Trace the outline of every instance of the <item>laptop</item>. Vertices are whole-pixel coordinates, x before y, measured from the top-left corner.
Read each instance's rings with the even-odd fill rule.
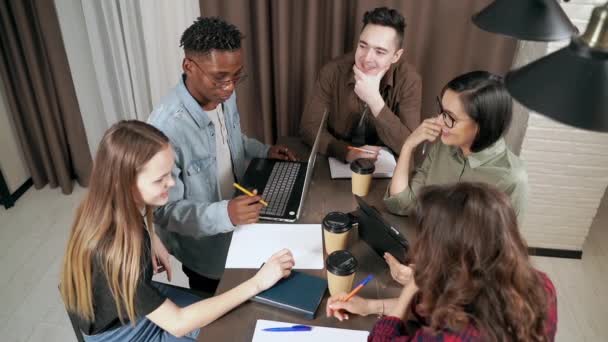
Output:
[[[304,201],[313,175],[320,137],[328,115],[327,109],[325,111],[320,125],[309,157],[308,162],[292,161],[285,161],[262,158],[254,158],[250,163],[245,173],[241,184],[248,189],[257,189],[260,195],[269,205],[261,209],[260,218],[265,220],[287,222],[294,222],[299,219]]]
[[[406,264],[406,256],[409,250],[409,243],[403,234],[386,222],[381,216],[377,209],[369,205],[360,197],[355,195],[357,201],[359,205],[356,215],[359,219],[359,237],[364,241],[382,258],[385,252],[391,253],[391,254],[402,263]]]

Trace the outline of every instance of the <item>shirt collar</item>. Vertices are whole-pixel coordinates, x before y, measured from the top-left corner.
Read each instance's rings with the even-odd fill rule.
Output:
[[[200,105],[194,97],[190,93],[187,88],[185,84],[186,75],[182,73],[182,75],[177,86],[177,94],[180,99],[193,119],[200,128],[207,127],[211,122],[208,116]]]
[[[467,157],[471,168],[476,168],[487,163],[493,159],[497,156],[503,153],[506,149],[506,145],[504,139],[502,137],[492,145],[481,151],[473,153]]]

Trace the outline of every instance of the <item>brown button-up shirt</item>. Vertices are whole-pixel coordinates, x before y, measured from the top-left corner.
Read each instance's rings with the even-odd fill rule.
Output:
[[[325,65],[321,70],[314,89],[301,119],[300,134],[304,142],[312,146],[325,109],[329,111],[327,126],[322,132],[319,148],[319,152],[339,159],[344,161],[353,130],[361,118],[365,104],[354,92],[355,79],[352,68],[354,64],[354,51],[338,58]],[[386,104],[376,118],[370,111],[366,116],[366,144],[386,145],[395,152],[399,152],[405,140],[420,123],[421,93],[422,89],[421,78],[412,66],[406,62],[403,55],[399,61],[393,64],[380,82],[380,92]]]

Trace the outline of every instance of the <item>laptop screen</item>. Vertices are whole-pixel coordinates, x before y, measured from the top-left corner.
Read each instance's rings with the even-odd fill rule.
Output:
[[[319,143],[320,145],[320,137],[324,127],[325,127],[326,120],[328,115],[328,113],[327,109],[325,109],[320,126],[319,127],[316,135],[315,140],[310,153],[306,175],[308,179],[309,172],[310,173],[312,173],[316,159]]]
[[[313,174],[314,166],[316,161],[318,149],[320,142],[320,137],[325,125],[328,115],[328,111],[329,110],[325,109],[320,125],[318,129],[314,143],[310,153],[309,159],[307,164],[307,168],[305,178],[302,194],[299,209],[296,217],[299,218],[300,213],[304,203]]]

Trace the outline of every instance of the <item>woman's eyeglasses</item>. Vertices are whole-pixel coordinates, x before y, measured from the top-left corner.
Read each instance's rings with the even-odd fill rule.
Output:
[[[197,67],[203,74],[204,76],[210,80],[215,88],[224,89],[228,88],[232,83],[235,87],[237,86],[247,79],[248,75],[244,74],[240,74],[236,76],[231,79],[223,80],[225,79],[218,79],[210,75],[206,72],[192,59],[190,59]]]
[[[455,124],[456,120],[450,114],[450,113],[443,108],[441,100],[439,96],[436,97],[436,98],[440,113],[446,126],[449,128],[453,128]]]

